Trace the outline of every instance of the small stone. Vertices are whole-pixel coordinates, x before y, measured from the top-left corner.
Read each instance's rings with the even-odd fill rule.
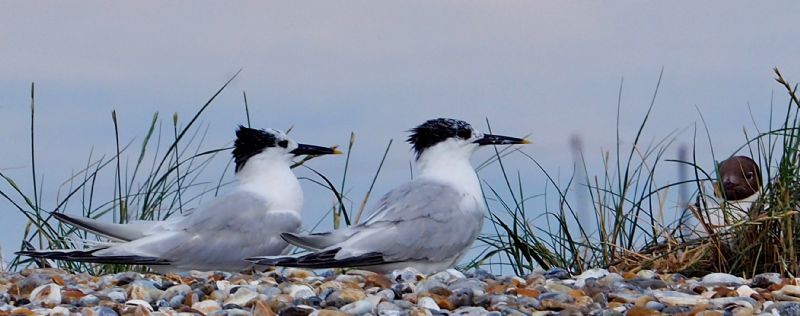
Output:
[[[112,309],[108,307],[103,306],[99,306],[91,309],[92,312],[97,316],[118,316],[117,312]]]
[[[324,309],[319,311],[315,314],[318,316],[346,316],[349,315],[345,313],[340,311]]]
[[[721,298],[715,298],[708,301],[713,306],[718,309],[722,309],[727,308],[733,306],[738,306],[750,308],[754,308],[757,304],[757,301],[749,297],[725,297]]]
[[[441,309],[453,310],[457,307],[453,302],[449,300],[449,295],[440,295],[433,293],[432,293],[428,296],[433,299],[437,306]]]
[[[700,304],[705,304],[709,300],[698,295],[694,295],[673,291],[659,291],[654,293],[655,298],[659,300],[662,304],[663,303],[671,305],[686,306],[694,306]]]
[[[424,297],[420,299],[419,299],[417,303],[418,306],[424,308],[431,310],[438,311],[440,311],[440,307],[437,304],[432,298],[428,297]]]
[[[61,306],[56,306],[50,310],[49,316],[68,316],[71,314],[69,309],[66,308]]]
[[[163,299],[168,300],[177,295],[181,294],[185,296],[187,294],[191,292],[192,292],[192,290],[190,286],[183,284],[179,284],[181,285],[177,285],[170,287],[161,294],[160,298]]]
[[[485,309],[482,307],[466,306],[464,307],[458,308],[457,310],[453,311],[452,315],[471,316],[480,316],[487,315],[489,312]]]
[[[542,299],[540,300],[541,308],[542,310],[560,311],[566,309],[570,306],[569,305],[563,302],[550,299]]]
[[[663,281],[659,279],[651,279],[635,278],[637,279],[626,280],[625,283],[632,285],[641,289],[659,289],[668,288],[667,284]]]
[[[118,303],[122,303],[127,300],[127,296],[125,292],[117,291],[112,291],[107,294],[107,297],[113,301]]]
[[[657,315],[661,315],[661,313],[657,311],[643,307],[637,306],[633,306],[628,312],[626,315],[631,316],[642,316]]]
[[[641,270],[636,273],[636,274],[639,278],[646,279],[653,279],[658,278],[658,275],[652,270]]]
[[[644,307],[651,310],[660,311],[667,307],[666,306],[666,305],[656,301],[648,301],[645,305]]]
[[[163,291],[156,288],[152,282],[147,280],[140,279],[136,280],[129,285],[129,289],[128,298],[135,300],[140,300],[148,302],[154,302],[161,297]]]
[[[32,304],[44,307],[50,308],[61,303],[62,298],[61,293],[61,286],[54,284],[46,284],[38,287],[33,290],[30,294],[30,300]]]
[[[270,307],[266,305],[263,301],[259,300],[255,302],[253,310],[253,316],[274,316],[276,315]]]
[[[310,314],[315,311],[312,307],[304,305],[299,305],[297,306],[292,306],[281,311],[280,310],[280,315],[283,316],[306,316]]]
[[[394,300],[395,296],[395,292],[393,290],[389,289],[385,289],[376,293],[376,295],[382,298],[382,299],[386,301],[390,301]]]
[[[240,306],[245,307],[249,306],[257,297],[258,293],[254,291],[247,287],[237,287],[235,292],[230,295],[227,300],[225,300],[223,305],[235,304]]]
[[[573,289],[570,287],[557,283],[550,283],[546,285],[545,284],[545,289],[552,292],[561,293],[566,293],[564,294],[571,292]]]
[[[167,305],[172,308],[178,308],[182,305],[185,300],[185,295],[181,294],[180,294],[173,297],[168,301]]]
[[[378,304],[377,309],[378,315],[399,315],[399,313],[403,310],[400,307],[390,302],[382,302]]]
[[[475,269],[469,273],[470,277],[479,280],[494,280],[495,276],[491,273],[483,269],[477,268]]]
[[[151,305],[147,302],[142,300],[132,299],[133,300],[129,300],[124,304],[131,307],[139,307],[151,312],[153,311],[153,309]]]
[[[754,276],[751,282],[751,286],[759,288],[766,288],[774,284],[781,284],[783,279],[779,273],[762,273]]]
[[[75,289],[63,289],[61,295],[62,293],[62,302],[70,304],[74,304],[79,301],[82,297],[87,296],[82,291]]]
[[[724,273],[710,273],[702,278],[699,283],[705,286],[725,285],[726,286],[738,286],[744,284],[745,280],[739,277],[734,276],[730,274]]]
[[[576,277],[576,281],[574,285],[579,288],[584,287],[585,283],[587,279],[593,279],[597,280],[601,279],[605,277],[609,274],[608,270],[599,268],[590,269],[585,271],[581,274]]]
[[[736,289],[738,296],[743,297],[750,297],[753,295],[758,295],[758,292],[757,292],[750,287],[746,285],[742,285]]]
[[[100,299],[96,296],[90,294],[83,297],[78,301],[78,305],[84,307],[90,307],[98,305],[100,303]]]
[[[777,302],[763,309],[766,312],[772,312],[773,314],[789,316],[800,316],[800,303],[794,302]]]
[[[307,285],[292,285],[288,287],[289,293],[293,298],[305,299],[316,295],[313,289]]]
[[[537,298],[540,294],[540,292],[534,289],[521,288],[516,290],[516,294],[522,296],[533,298]]]
[[[10,315],[18,315],[33,316],[37,316],[37,314],[27,308],[16,308],[10,312]]]
[[[223,309],[222,308],[219,303],[213,300],[206,300],[199,302],[195,303],[190,307],[193,309],[199,311],[205,314],[208,314],[218,310]]]
[[[32,292],[36,288],[42,285],[48,284],[51,280],[50,276],[40,273],[32,273],[17,283],[17,288],[20,293],[18,294],[28,294]]]
[[[391,288],[392,284],[390,280],[386,276],[379,274],[373,274],[365,277],[365,288],[378,287],[384,289]]]
[[[711,310],[704,310],[706,311],[701,311],[693,315],[698,316],[724,316],[724,313],[719,311]]]
[[[392,272],[393,279],[399,282],[415,282],[420,280],[425,277],[417,270],[413,268],[409,267]]]
[[[731,314],[731,316],[751,316],[755,315],[755,311],[753,308],[741,307],[734,307],[736,308],[729,309]]]
[[[438,288],[442,288],[446,289],[448,287],[440,281],[432,279],[428,279],[428,280],[423,281],[417,285],[417,289],[416,292],[428,292]],[[499,291],[502,292],[502,290]]]
[[[350,315],[361,315],[369,313],[376,307],[373,303],[368,300],[361,300],[345,305],[340,308],[340,311]]]
[[[284,275],[290,278],[294,278],[303,279],[314,276],[314,275],[311,271],[302,269],[294,268],[286,268],[288,269],[284,270]]]
[[[335,291],[328,296],[325,301],[330,305],[340,307],[366,298],[366,296],[362,290],[354,289],[350,288],[346,288],[341,290]]]

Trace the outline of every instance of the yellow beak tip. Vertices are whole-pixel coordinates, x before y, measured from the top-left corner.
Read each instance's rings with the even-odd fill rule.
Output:
[[[519,143],[522,144],[532,144],[532,141],[531,141],[527,139],[521,139],[523,140]]]
[[[333,149],[333,153],[331,154],[334,154],[338,155],[339,154],[343,154],[343,152],[337,149],[338,145],[334,146],[332,146],[331,149]]]

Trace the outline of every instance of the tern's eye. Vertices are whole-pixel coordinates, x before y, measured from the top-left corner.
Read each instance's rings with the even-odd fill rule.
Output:
[[[471,138],[471,130],[467,129],[461,129],[457,131],[457,136],[462,139],[467,139]]]
[[[748,179],[752,179],[754,177],[754,173],[752,172],[747,172],[746,174],[746,178]]]
[[[288,141],[286,140],[282,140],[277,143],[280,147],[287,148],[288,144]]]

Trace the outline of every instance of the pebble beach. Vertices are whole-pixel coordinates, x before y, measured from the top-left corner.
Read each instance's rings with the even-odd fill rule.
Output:
[[[652,271],[624,272],[610,272],[604,269],[592,269],[574,277],[560,269],[535,272],[523,277],[494,275],[481,269],[463,273],[452,269],[427,276],[410,269],[397,271],[388,276],[360,270],[350,270],[341,275],[329,270],[318,274],[308,270],[288,269],[251,274],[234,274],[222,272],[190,272],[164,275],[127,272],[109,275],[70,274],[58,269],[30,269],[15,273],[2,273],[0,279],[0,315],[254,315],[569,315],[800,315],[800,287],[797,279],[783,278],[777,273],[760,274],[751,279],[720,273],[709,274],[701,278],[688,278],[680,274],[659,274]]]

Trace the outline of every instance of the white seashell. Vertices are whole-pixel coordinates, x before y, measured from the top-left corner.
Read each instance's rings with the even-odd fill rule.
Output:
[[[48,307],[51,307],[60,304],[62,299],[61,294],[61,286],[54,284],[46,284],[40,286],[36,288],[31,292],[29,297],[32,304]]]

